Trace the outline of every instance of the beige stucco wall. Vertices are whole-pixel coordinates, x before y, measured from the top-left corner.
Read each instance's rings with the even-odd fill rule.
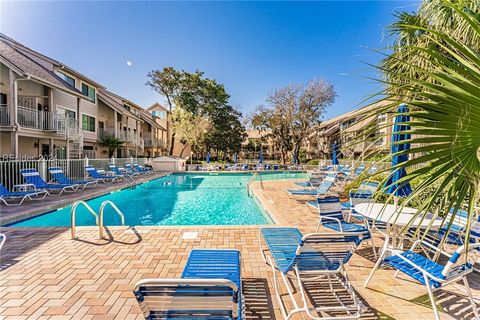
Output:
[[[14,133],[6,132],[0,132],[0,155],[4,155],[13,154],[13,151],[11,147],[11,134],[13,134]]]
[[[9,70],[5,65],[1,64],[0,65],[0,93],[2,93],[7,94],[7,98],[8,98],[9,90]]]

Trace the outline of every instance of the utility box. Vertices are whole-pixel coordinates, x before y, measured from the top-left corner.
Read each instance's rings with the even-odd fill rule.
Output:
[[[186,171],[186,159],[178,157],[172,156],[162,156],[151,159],[148,164],[152,166],[153,170],[157,171],[161,171],[180,172]]]

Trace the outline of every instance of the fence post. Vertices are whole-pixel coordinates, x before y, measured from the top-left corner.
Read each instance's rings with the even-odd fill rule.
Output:
[[[130,159],[130,163],[131,165],[134,161],[133,160],[133,156],[131,156]],[[138,161],[137,158],[136,160]]]
[[[88,166],[89,164],[89,160],[87,156],[85,156],[84,161],[84,166]]]
[[[39,163],[39,173],[42,179],[46,181],[48,181],[47,176],[46,160],[43,158],[42,158]]]
[[[115,159],[112,155],[111,162],[111,164],[115,164]]]

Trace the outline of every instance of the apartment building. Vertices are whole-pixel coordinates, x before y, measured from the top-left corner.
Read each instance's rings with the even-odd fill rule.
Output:
[[[104,158],[108,156],[106,148],[100,142],[103,137],[112,136],[122,141],[123,145],[116,152],[116,157],[143,156],[154,156],[162,154],[165,145],[167,128],[155,121],[155,117],[136,104],[108,90],[100,84],[69,67],[57,61],[28,48],[0,33],[0,142],[0,154],[4,157],[27,157],[54,156],[58,158]]]
[[[393,113],[387,112],[377,116],[370,115],[369,112],[377,108],[384,107],[387,103],[382,101],[355,110],[324,121],[318,126],[312,129],[303,146],[310,158],[314,158],[327,159],[331,157],[333,143],[337,141],[340,151],[340,155],[349,158],[358,158],[377,153],[388,153],[393,121]]]

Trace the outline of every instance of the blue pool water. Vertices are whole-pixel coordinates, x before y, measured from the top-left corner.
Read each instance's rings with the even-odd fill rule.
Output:
[[[253,173],[206,173],[192,174],[175,174],[150,181],[137,186],[112,193],[86,201],[97,213],[102,202],[106,200],[112,200],[124,214],[126,225],[166,226],[171,225],[245,225],[268,224],[272,222],[267,213],[263,211],[257,202],[247,194],[246,186]],[[14,227],[71,226],[71,207],[68,207],[13,224]],[[303,173],[266,172],[261,174],[263,180],[303,178],[307,175]],[[76,216],[77,225],[86,226],[95,226],[95,219],[83,207],[78,206]],[[104,225],[121,225],[120,217],[108,206],[104,214]]]

